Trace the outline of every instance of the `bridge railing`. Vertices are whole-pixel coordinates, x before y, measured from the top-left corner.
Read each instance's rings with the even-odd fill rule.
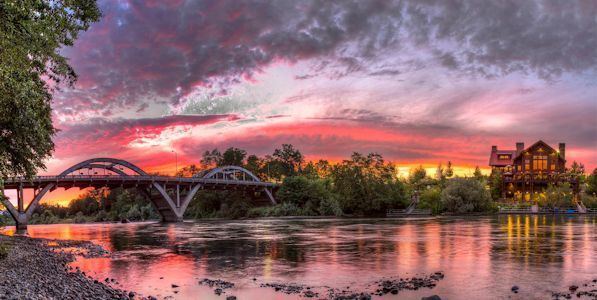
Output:
[[[125,175],[113,174],[96,174],[92,175],[75,175],[53,176],[46,175],[39,176],[35,176],[29,179],[24,177],[12,177],[4,179],[4,184],[38,182],[42,181],[46,182],[76,180],[124,180],[131,180],[165,182],[208,183],[220,184],[223,183],[239,183],[253,185],[273,186],[277,185],[273,183],[251,180],[244,180],[224,178],[206,178],[171,176],[149,175],[139,175],[129,174]]]

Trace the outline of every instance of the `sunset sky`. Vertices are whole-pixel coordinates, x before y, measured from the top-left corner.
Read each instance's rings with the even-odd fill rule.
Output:
[[[310,159],[324,158],[336,161],[346,158],[353,152],[379,152],[405,169],[419,163],[431,168],[450,159],[460,173],[471,173],[476,164],[486,169],[491,145],[512,149],[518,140],[530,145],[540,138],[552,145],[567,142],[567,159],[583,162],[591,171],[597,164],[597,1],[333,1],[146,1],[109,1],[100,1],[103,18],[80,36],[74,46],[63,50],[80,78],[73,88],[64,87],[54,95],[54,125],[61,130],[55,138],[56,150],[44,174],[55,174],[80,161],[95,157],[113,157],[128,160],[148,171],[174,172],[176,150],[180,166],[198,161],[205,150],[234,146],[245,149],[251,154],[266,155],[284,143],[292,143]]]

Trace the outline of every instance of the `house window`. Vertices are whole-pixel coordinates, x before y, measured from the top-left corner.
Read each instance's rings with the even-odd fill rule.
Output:
[[[501,160],[510,160],[511,156],[510,155],[506,155],[502,154],[503,155],[498,155],[498,159]]]
[[[525,159],[525,165],[524,169],[525,171],[529,171],[530,169],[530,161],[529,159]]]
[[[547,156],[545,155],[537,155],[533,156],[533,170],[547,170]]]

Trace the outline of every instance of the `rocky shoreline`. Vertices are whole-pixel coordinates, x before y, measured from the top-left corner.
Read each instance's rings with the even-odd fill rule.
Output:
[[[21,236],[8,236],[0,235],[0,244],[7,248],[8,256],[0,260],[0,299],[134,299],[156,299],[152,297],[140,297],[134,292],[117,289],[92,278],[80,271],[69,267],[68,263],[74,261],[76,255],[81,255],[87,257],[95,257],[107,255],[106,251],[99,246],[89,242],[37,239]]]

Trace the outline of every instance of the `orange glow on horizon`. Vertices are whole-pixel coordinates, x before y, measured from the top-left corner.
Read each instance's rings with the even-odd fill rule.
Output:
[[[77,188],[73,188],[66,190],[62,189],[58,189],[45,195],[41,202],[44,203],[62,206],[68,206],[71,200],[75,199],[87,192],[89,189],[82,190]],[[397,168],[397,176],[404,178],[408,177],[410,170],[421,165],[426,171],[429,177],[434,178],[435,176],[438,163],[395,163]],[[157,165],[144,169],[150,173],[155,172],[168,175],[174,175],[176,167],[175,164],[168,164],[162,165]],[[474,166],[463,164],[461,165],[454,165],[452,166],[455,176],[472,176],[476,166]],[[480,167],[483,175],[489,175],[490,171],[490,167]],[[180,161],[177,169],[180,169],[191,164],[186,162],[182,165]],[[338,159],[334,160],[328,160],[332,165],[340,162],[344,159]],[[311,157],[310,161],[316,162],[320,159],[318,158]],[[446,168],[446,162],[442,162],[442,166]],[[326,159],[322,157],[321,159]]]

